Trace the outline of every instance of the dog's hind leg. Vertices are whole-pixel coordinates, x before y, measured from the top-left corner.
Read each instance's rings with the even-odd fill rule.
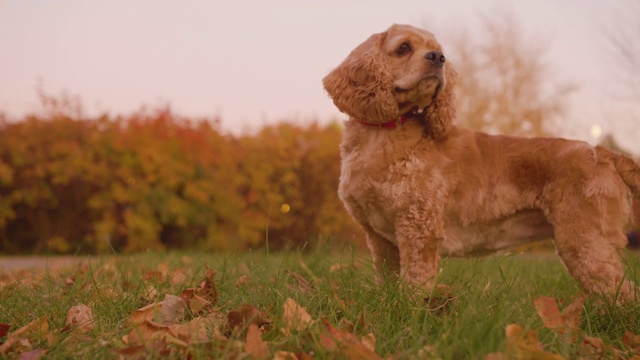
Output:
[[[619,303],[634,299],[635,287],[634,283],[625,278],[624,270],[620,253],[624,248],[627,242],[624,232],[623,219],[628,216],[624,205],[617,199],[602,197],[592,197],[587,201],[583,201],[571,210],[564,206],[565,211],[558,211],[550,217],[554,227],[554,234],[556,249],[568,271],[588,294],[601,294],[615,300]]]

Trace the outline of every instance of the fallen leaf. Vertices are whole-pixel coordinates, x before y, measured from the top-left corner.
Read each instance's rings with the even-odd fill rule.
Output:
[[[11,327],[11,325],[7,324],[0,323],[0,339],[6,336]],[[1,341],[0,344],[2,343]]]
[[[256,324],[251,323],[248,328],[246,336],[245,345],[245,352],[251,355],[252,359],[264,359],[269,357],[270,353],[269,347],[266,342],[262,339],[262,333]]]
[[[145,321],[145,322],[138,324],[124,337],[123,340],[126,344],[135,346],[140,345],[148,344],[154,341],[165,341],[165,336],[171,332],[169,326],[153,322],[154,321]]]
[[[170,268],[166,260],[157,265],[158,272],[164,277],[168,276],[170,272]]]
[[[47,351],[42,349],[33,349],[33,350],[25,352],[20,354],[19,359],[20,360],[37,360],[41,358]]]
[[[172,334],[182,340],[188,343],[196,343],[205,342],[209,340],[209,336],[207,328],[207,319],[201,317],[197,317],[188,322],[184,324],[177,324],[171,325],[169,329]],[[214,332],[214,336],[216,335]]]
[[[581,344],[578,350],[578,354],[587,359],[616,359],[620,358],[620,351],[614,347],[606,345],[602,339],[594,337],[588,336],[584,336]]]
[[[285,351],[275,351],[273,359],[276,360],[300,360],[300,359],[296,354],[296,353]]]
[[[211,304],[213,307],[217,303],[218,297],[217,287],[215,283],[215,271],[207,266],[205,266],[205,280],[200,284],[200,288],[202,291],[204,296]]]
[[[299,290],[303,293],[307,293],[315,291],[315,287],[301,275],[295,272],[287,270],[285,273],[296,281],[297,286]]]
[[[163,306],[163,302],[157,302],[148,305],[136,310],[129,318],[127,321],[127,326],[133,326],[154,319],[159,310]]]
[[[508,354],[515,356],[516,359],[547,360],[560,360],[565,358],[555,353],[545,352],[540,341],[539,343],[537,332],[532,330],[525,332],[521,326],[516,324],[510,324],[505,327],[505,332],[508,341],[507,350]]]
[[[167,294],[165,297],[161,307],[158,310],[157,316],[155,317],[157,322],[161,324],[170,324],[182,322],[184,318],[186,308],[186,304],[185,300],[178,296]]]
[[[199,315],[206,312],[212,308],[211,304],[208,300],[201,296],[197,294],[198,290],[199,289],[193,288],[182,290],[180,297],[186,301],[191,312],[191,313]]]
[[[362,336],[361,341],[364,346],[369,350],[373,352],[375,351],[376,341],[375,335],[373,333],[369,333],[369,334]]]
[[[154,281],[161,281],[163,278],[164,277],[162,273],[158,271],[150,271],[144,274],[143,275],[143,279],[145,282]]]
[[[246,275],[241,275],[238,280],[234,283],[234,286],[237,287],[245,286],[248,282],[248,276]]]
[[[335,329],[328,321],[323,320],[325,330],[324,330],[320,337],[321,344],[330,352],[336,352],[348,359],[361,359],[365,360],[374,359],[382,359],[377,354],[360,340],[358,338],[355,334]]]
[[[627,330],[624,334],[622,340],[624,345],[629,349],[633,350],[640,351],[640,336],[631,332]]]
[[[267,325],[271,324],[271,321],[266,314],[261,311],[254,306],[249,304],[245,304],[236,309],[229,311],[227,318],[230,330],[235,331],[242,331],[247,328],[251,324],[256,324],[258,328],[262,328]]]
[[[305,308],[300,306],[291,298],[287,298],[284,305],[283,304],[284,311],[282,316],[282,320],[285,326],[282,330],[287,335],[291,334],[291,331],[299,331],[303,330],[307,328],[314,323],[314,321]]]
[[[66,327],[62,331],[66,331],[73,328],[77,329],[80,333],[84,334],[90,331],[95,328],[94,317],[91,308],[83,304],[78,305],[74,306],[68,311],[65,323]]]
[[[303,352],[296,352],[280,351],[276,351],[274,354],[273,360],[313,360],[315,357],[311,355]]]
[[[503,353],[490,353],[486,355],[484,359],[487,360],[510,360],[510,357],[507,355]]]
[[[184,270],[180,269],[175,269],[177,270],[174,270],[171,276],[171,281],[170,279],[171,284],[176,285],[181,284],[187,279],[187,275]]]
[[[562,335],[569,334],[575,335],[579,326],[584,301],[584,297],[578,297],[574,302],[569,305],[561,312],[555,298],[544,296],[534,300],[534,307],[540,318],[542,319],[544,326]]]
[[[0,345],[0,354],[6,355],[13,347],[22,348],[29,350],[33,350],[28,338],[41,340],[45,339],[49,330],[49,326],[47,318],[43,316],[10,333],[4,343]]]

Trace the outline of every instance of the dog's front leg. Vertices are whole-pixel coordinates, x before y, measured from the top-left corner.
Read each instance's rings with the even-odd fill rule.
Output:
[[[407,210],[400,213],[396,223],[396,236],[399,250],[401,271],[401,275],[405,281],[428,291],[433,289],[440,259],[439,247],[445,236],[442,215],[435,209],[417,204],[412,204]]]

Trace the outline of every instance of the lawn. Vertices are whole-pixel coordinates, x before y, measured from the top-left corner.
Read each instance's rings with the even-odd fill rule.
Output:
[[[74,260],[69,266],[46,270],[0,271],[0,358],[15,358],[20,354],[34,358],[146,358],[315,359],[433,359],[489,359],[632,358],[640,353],[640,306],[638,302],[617,307],[601,299],[582,298],[576,284],[554,255],[497,256],[479,259],[445,259],[438,281],[450,287],[426,298],[417,296],[410,288],[390,281],[381,286],[375,283],[368,255],[356,251],[324,248],[305,252],[269,253],[262,251],[238,254],[174,253],[155,253]],[[627,255],[627,275],[638,281],[639,256]]]

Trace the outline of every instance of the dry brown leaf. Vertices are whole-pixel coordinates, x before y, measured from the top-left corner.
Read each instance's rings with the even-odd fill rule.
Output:
[[[174,324],[169,327],[169,332],[174,336],[188,343],[202,343],[208,341],[209,339],[207,328],[207,320],[203,318],[199,317],[194,319],[184,324]]]
[[[611,346],[606,345],[602,339],[594,337],[588,336],[584,336],[581,344],[578,350],[579,355],[587,359],[619,359],[621,354],[619,350]]]
[[[181,284],[187,279],[187,275],[184,270],[180,269],[175,269],[177,270],[174,270],[171,276],[171,281],[170,279],[171,284],[176,285]]]
[[[355,334],[335,329],[328,321],[323,320],[325,330],[324,330],[320,337],[321,344],[330,352],[337,352],[348,359],[361,359],[365,360],[374,359],[382,359],[369,347],[372,345],[365,345]]]
[[[66,325],[63,331],[65,331],[74,328],[78,330],[82,334],[89,332],[95,328],[94,316],[93,315],[92,310],[89,306],[82,304],[74,306],[68,311],[65,323]]]
[[[170,328],[169,326],[157,323],[148,320],[140,324],[138,324],[122,339],[125,344],[136,346],[139,345],[148,344],[154,341],[164,341],[167,334],[170,334]]]
[[[631,332],[627,330],[624,334],[623,337],[623,343],[627,348],[631,350],[640,351],[640,336]]]
[[[490,353],[486,355],[484,359],[487,360],[510,360],[510,357],[507,355],[503,353]]]
[[[283,333],[289,335],[293,331],[300,331],[306,329],[315,322],[314,321],[305,308],[300,306],[291,298],[287,298],[284,305],[283,304],[284,311],[282,316],[282,320],[286,328],[281,329]]]
[[[48,351],[41,349],[33,349],[33,350],[21,353],[19,356],[19,360],[37,360],[41,358]]]
[[[0,345],[0,354],[4,355],[8,353],[11,349],[15,348],[27,350],[32,350],[32,347],[29,341],[29,338],[34,339],[45,339],[49,330],[49,326],[47,318],[44,316],[31,322],[11,333],[8,336],[4,343]]]
[[[0,323],[0,339],[6,336],[8,333],[12,325]],[[0,344],[2,343],[1,341]]]
[[[369,350],[373,352],[375,352],[376,340],[375,336],[373,333],[369,333],[369,334],[362,336],[361,341],[364,346]]]
[[[205,279],[200,285],[200,290],[203,292],[198,295],[203,296],[206,300],[210,302],[213,307],[217,304],[218,296],[217,287],[215,283],[215,271],[207,266],[205,266]]]
[[[551,297],[544,297],[544,296],[534,300],[534,307],[540,318],[542,319],[544,326],[562,335],[568,334],[573,336],[577,332],[579,325],[584,301],[584,297],[579,297],[562,311],[560,312],[556,299]]]
[[[156,317],[156,321],[161,324],[170,324],[179,323],[183,321],[185,313],[186,308],[186,304],[185,300],[178,296],[167,294],[159,309]]]
[[[239,287],[244,286],[248,283],[248,276],[246,275],[241,275],[238,279],[234,284],[235,287]]]
[[[276,351],[274,354],[273,360],[313,360],[315,356],[302,352],[296,352],[280,351]]]
[[[236,309],[229,311],[227,317],[229,328],[233,331],[242,331],[247,328],[251,324],[256,324],[260,328],[271,324],[271,321],[266,314],[261,311],[254,306],[249,304],[245,304]]]
[[[159,263],[157,267],[159,273],[164,277],[168,276],[170,273],[170,268],[167,262],[168,261],[164,261],[160,263]]]
[[[245,343],[245,352],[251,355],[252,359],[264,359],[269,357],[270,353],[269,347],[266,342],[262,339],[262,333],[256,324],[250,324],[247,330],[246,338]]]
[[[505,332],[508,342],[508,353],[517,359],[546,360],[560,360],[565,358],[555,353],[545,352],[540,342],[539,343],[537,332],[532,330],[525,332],[523,328],[516,324],[510,324],[505,327]]]
[[[164,277],[162,273],[158,271],[150,271],[143,274],[143,279],[145,282],[154,281],[162,281]]]
[[[156,302],[136,310],[129,318],[127,321],[127,326],[132,326],[144,323],[144,322],[153,320],[161,307],[163,306],[163,302]]]
[[[285,351],[276,351],[274,354],[273,360],[300,360],[296,353]]]
[[[287,270],[285,273],[296,281],[297,286],[299,290],[303,293],[309,293],[315,291],[315,287],[301,275],[295,272]]]
[[[341,264],[333,264],[335,265],[331,265],[329,269],[329,272],[333,272],[341,270],[347,268],[347,265]]]

